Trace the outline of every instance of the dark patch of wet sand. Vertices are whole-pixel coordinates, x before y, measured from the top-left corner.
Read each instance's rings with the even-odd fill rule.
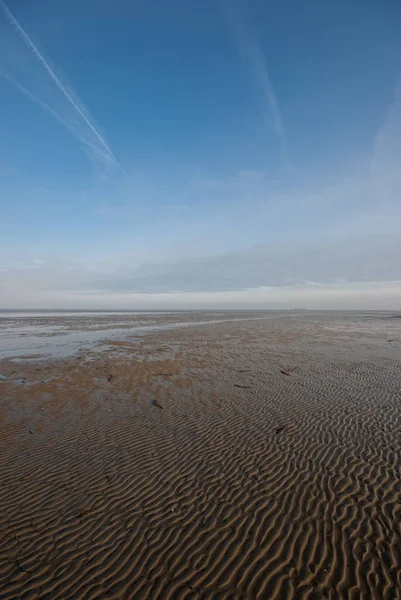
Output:
[[[206,328],[154,333],[134,344],[111,345],[105,350],[64,360],[1,361],[0,370],[7,380],[0,382],[0,598],[333,598],[401,598],[401,452],[400,424],[401,372],[398,349],[388,343],[389,329],[377,322],[362,326],[305,319],[226,324]],[[392,320],[392,334],[399,340],[399,324]]]

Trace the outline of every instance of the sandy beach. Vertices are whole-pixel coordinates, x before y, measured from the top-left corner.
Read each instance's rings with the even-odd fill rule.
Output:
[[[313,313],[290,311],[279,313],[185,313],[99,316],[3,316],[0,323],[0,591],[1,599],[291,599],[401,599],[401,317],[394,313]]]

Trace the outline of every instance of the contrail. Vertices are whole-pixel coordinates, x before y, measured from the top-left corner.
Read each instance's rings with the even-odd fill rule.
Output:
[[[393,160],[398,161],[401,153],[400,137],[401,129],[401,74],[400,72],[395,83],[395,87],[393,99],[387,111],[383,122],[376,135],[374,146],[373,159],[377,163],[385,160],[389,161]]]
[[[126,174],[121,165],[114,155],[108,144],[93,124],[88,116],[73,97],[71,93],[61,81],[49,64],[12,13],[6,5],[3,0],[0,0],[0,6],[9,20],[23,40],[26,45],[33,53],[57,87],[91,131],[99,143],[101,148],[113,163],[125,174]],[[70,129],[71,128],[61,117],[57,116],[53,110],[31,93],[24,89],[24,93],[39,104]],[[90,143],[85,142],[90,147]]]
[[[289,165],[287,137],[276,93],[268,72],[264,55],[260,45],[254,40],[249,31],[243,23],[243,20],[229,0],[219,0],[220,5],[227,24],[235,39],[240,53],[246,60],[248,64],[248,68],[252,76],[260,88],[267,102],[272,117],[273,123],[278,139],[282,156],[284,161]]]
[[[69,123],[57,112],[53,109],[46,103],[38,97],[36,96],[20,83],[13,78],[8,75],[4,73],[0,72],[0,76],[4,77],[8,82],[19,90],[23,94],[33,102],[38,104],[42,109],[46,111],[51,115],[64,126],[71,131],[73,135],[83,143],[91,147],[90,143],[86,140],[80,131],[73,125]]]
[[[0,76],[4,77],[7,81],[33,102],[37,104],[45,111],[49,113],[52,117],[69,130],[74,137],[81,143],[83,144],[84,148],[89,148],[96,157],[98,157],[99,153],[104,151],[98,147],[99,146],[92,143],[87,136],[74,125],[65,119],[48,104],[35,95],[20,83],[8,75],[0,72]],[[105,150],[104,153],[108,160],[115,162]]]

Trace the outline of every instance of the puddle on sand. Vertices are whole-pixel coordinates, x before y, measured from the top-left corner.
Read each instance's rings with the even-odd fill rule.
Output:
[[[366,326],[371,332],[379,318],[399,315],[395,313],[322,312],[274,311],[251,311],[247,312],[199,311],[201,312],[131,313],[127,314],[115,313],[92,314],[82,313],[55,315],[9,317],[0,319],[0,360],[8,358],[16,361],[27,360],[33,361],[46,357],[62,358],[75,355],[80,352],[93,352],[107,351],[107,342],[121,342],[126,340],[131,344],[138,338],[153,332],[181,328],[204,326],[245,321],[262,320],[300,319],[308,323],[324,323],[326,329],[332,323],[337,329],[343,327],[347,332],[351,322],[355,326],[362,327],[363,319],[372,318],[372,323]],[[401,322],[397,319],[388,319],[388,325],[393,329]]]
[[[151,332],[185,327],[213,325],[221,323],[278,318],[266,314],[262,316],[232,317],[228,319],[226,314],[221,318],[213,318],[205,319],[206,314],[186,315],[188,320],[178,320],[166,323],[169,319],[166,314],[161,314],[158,323],[152,318],[151,324],[144,325],[142,313],[135,321],[135,317],[129,320],[124,327],[113,327],[113,320],[102,319],[97,328],[85,329],[85,316],[81,321],[75,315],[69,328],[60,333],[60,325],[53,322],[49,323],[43,322],[39,329],[31,324],[29,318],[23,318],[17,323],[18,319],[11,319],[12,323],[8,323],[7,327],[1,328],[0,347],[0,360],[6,358],[14,360],[36,360],[40,357],[64,358],[85,350],[99,350],[102,346],[102,342],[121,341],[128,339],[133,342],[135,338]],[[216,313],[212,313],[209,317],[215,317]]]

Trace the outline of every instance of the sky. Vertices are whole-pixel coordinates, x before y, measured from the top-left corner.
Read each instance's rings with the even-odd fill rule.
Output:
[[[0,0],[0,308],[98,308],[105,309],[238,308],[401,309],[401,5],[398,0],[303,0],[134,0],[34,0]]]

